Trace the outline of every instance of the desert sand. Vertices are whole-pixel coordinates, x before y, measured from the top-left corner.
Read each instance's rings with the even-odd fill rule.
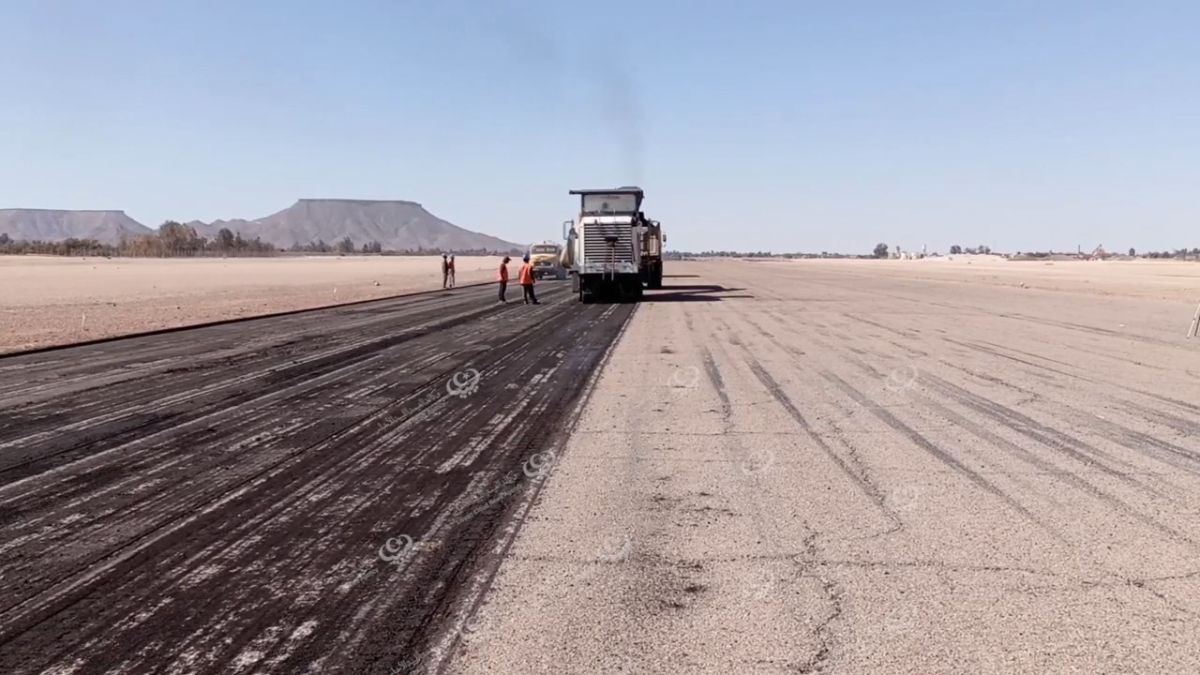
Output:
[[[1041,290],[1077,292],[1087,294],[1138,297],[1168,300],[1200,301],[1200,263],[1168,260],[1052,261],[1010,261],[998,256],[952,256],[919,260],[885,260],[881,261],[833,260],[816,262],[836,266],[871,264],[876,275],[888,278],[984,284],[1033,288]],[[793,264],[808,264],[808,260]]]
[[[296,257],[265,259],[125,259],[0,256],[0,349],[0,353],[275,312],[310,308],[440,288],[438,257]],[[802,275],[806,269],[860,271],[867,270],[878,278],[1020,287],[1034,290],[1200,302],[1200,264],[1167,261],[1049,262],[1010,262],[994,256],[958,256],[911,261],[808,260],[798,261],[771,260],[753,263],[771,268],[793,270]],[[458,257],[458,284],[493,281],[498,257]]]
[[[142,259],[68,258],[36,256],[0,256],[0,288],[5,289],[0,304],[0,353],[233,318],[317,307],[435,289],[441,286],[439,257],[380,257],[340,256],[268,258]],[[456,263],[458,285],[493,280],[500,258],[458,256]]]

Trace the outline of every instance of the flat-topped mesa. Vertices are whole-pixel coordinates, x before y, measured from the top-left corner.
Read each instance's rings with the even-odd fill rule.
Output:
[[[410,251],[464,251],[481,250],[501,252],[517,250],[519,246],[492,236],[464,229],[435,216],[415,201],[332,198],[300,198],[292,205],[280,211],[231,228],[250,238],[257,237],[281,247],[303,246],[320,241],[333,245],[348,238],[355,248],[378,241],[385,250]]]
[[[302,204],[319,203],[336,203],[363,206],[390,204],[421,208],[421,204],[417,202],[407,200],[385,199],[358,199],[336,198],[299,198],[296,205]]]
[[[465,229],[435,216],[416,201],[331,198],[300,198],[288,207],[273,214],[252,220],[237,218],[217,220],[207,223],[192,219],[186,224],[203,237],[216,238],[224,227],[246,239],[259,239],[282,248],[302,246],[321,241],[331,245],[349,239],[356,249],[378,241],[384,250],[407,251],[478,251],[509,252],[520,250],[520,246],[493,236]],[[154,234],[153,230],[137,222],[119,210],[0,209],[0,232],[18,240],[58,241],[70,238],[94,240],[117,245],[122,239]]]
[[[131,218],[123,210],[109,209],[86,209],[80,210],[28,208],[0,209],[0,231],[13,239],[32,241],[61,241],[67,239],[88,239],[107,244],[118,244],[122,238],[150,234],[152,230]]]
[[[10,208],[0,208],[0,213],[18,212],[33,213],[62,214],[107,214],[121,216],[127,216],[126,211],[119,209],[59,209],[16,207]]]

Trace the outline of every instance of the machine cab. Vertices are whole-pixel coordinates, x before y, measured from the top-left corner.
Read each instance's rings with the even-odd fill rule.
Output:
[[[612,223],[625,221],[633,227],[645,220],[641,210],[641,205],[644,198],[644,191],[635,185],[611,189],[582,189],[570,190],[570,194],[580,196],[580,212],[577,220],[563,222],[563,239],[569,241],[578,234],[577,227],[587,221],[593,222],[606,221]]]
[[[644,194],[641,188],[629,186],[613,189],[589,189],[571,190],[570,194],[580,196],[581,202],[580,213],[582,217],[625,216],[634,216],[640,212]]]

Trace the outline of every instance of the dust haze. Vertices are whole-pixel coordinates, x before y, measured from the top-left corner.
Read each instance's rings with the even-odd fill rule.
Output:
[[[605,139],[615,144],[619,165],[613,168],[621,174],[620,184],[641,184],[645,172],[644,156],[645,122],[641,94],[630,67],[614,50],[569,49],[552,34],[540,18],[521,8],[511,7],[493,8],[486,29],[499,39],[527,79],[536,78],[542,89],[547,103],[567,96],[567,82],[582,82],[588,84],[588,103],[583,108],[586,117],[593,117],[598,126],[604,130]]]

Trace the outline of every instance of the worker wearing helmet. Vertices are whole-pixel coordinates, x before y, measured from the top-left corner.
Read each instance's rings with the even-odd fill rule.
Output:
[[[530,257],[527,252],[523,257],[523,264],[520,270],[519,277],[519,282],[523,290],[523,298],[525,304],[540,304],[536,298],[534,291],[534,282],[533,267],[530,263]]]

